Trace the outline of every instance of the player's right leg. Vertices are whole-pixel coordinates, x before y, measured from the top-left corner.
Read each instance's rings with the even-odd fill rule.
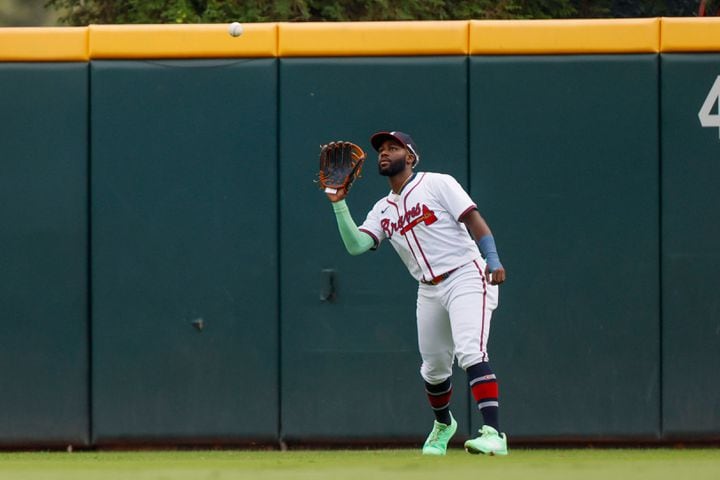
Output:
[[[451,439],[454,435],[457,429],[457,423],[454,418],[450,414],[450,424],[448,425],[441,423],[436,420],[434,422],[433,429],[427,437],[422,450],[423,455],[430,455],[441,456],[446,454],[448,445]]]
[[[452,383],[451,379],[454,356],[454,346],[447,312],[441,304],[435,298],[433,287],[420,286],[418,293],[417,315],[418,340],[422,361],[420,372],[425,384],[425,389],[430,405],[433,410],[435,417],[433,428],[427,438],[423,447],[423,455],[445,455],[448,443],[457,430],[457,423],[450,412],[450,401],[452,393]]]

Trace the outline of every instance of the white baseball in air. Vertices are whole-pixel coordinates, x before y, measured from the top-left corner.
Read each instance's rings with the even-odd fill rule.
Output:
[[[236,37],[237,37],[243,34],[243,26],[238,22],[232,22],[228,27],[228,32],[231,36]]]

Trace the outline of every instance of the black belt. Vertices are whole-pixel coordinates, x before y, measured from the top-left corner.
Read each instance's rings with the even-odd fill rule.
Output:
[[[437,285],[449,277],[457,268],[455,268],[431,279],[432,280],[420,280],[420,284],[421,283],[428,285]]]

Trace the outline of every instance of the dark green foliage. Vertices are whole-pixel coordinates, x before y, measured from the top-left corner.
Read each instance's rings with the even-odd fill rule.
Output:
[[[516,19],[639,17],[697,15],[698,0],[454,0],[277,0],[273,1],[253,0],[49,0],[45,6],[65,12],[60,22],[72,25],[136,23],[214,23],[232,21],[251,22],[302,21],[350,21],[417,20]]]

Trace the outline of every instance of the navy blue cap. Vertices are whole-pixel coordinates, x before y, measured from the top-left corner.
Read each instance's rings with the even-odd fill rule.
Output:
[[[370,141],[375,150],[378,150],[384,141],[389,140],[393,140],[401,144],[405,148],[409,150],[415,157],[415,161],[413,167],[421,160],[415,142],[409,134],[397,131],[380,131],[371,136]]]

